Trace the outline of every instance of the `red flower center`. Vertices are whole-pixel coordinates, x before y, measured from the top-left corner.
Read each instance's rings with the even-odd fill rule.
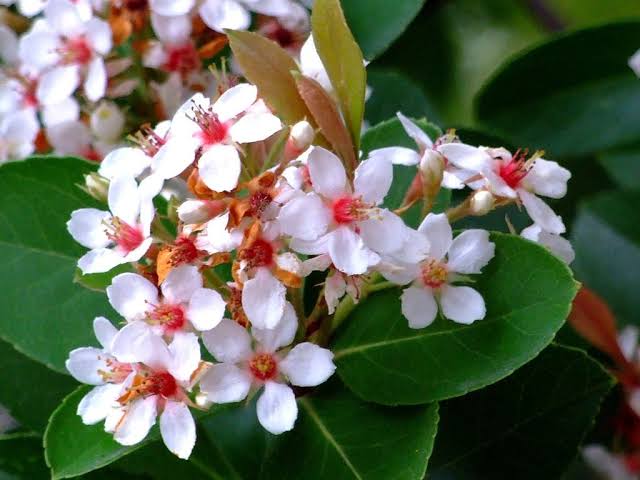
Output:
[[[332,207],[334,221],[339,224],[349,224],[356,221],[360,221],[369,218],[370,211],[372,211],[372,207],[364,203],[361,198],[346,197],[342,197],[334,200]]]
[[[138,227],[131,226],[117,217],[113,217],[110,222],[106,226],[106,233],[109,239],[117,245],[120,250],[127,254],[139,247],[145,240],[142,230]]]
[[[196,48],[191,44],[185,44],[187,45],[174,46],[169,48],[167,54],[167,59],[163,67],[167,72],[177,72],[183,75],[185,75],[200,68],[201,64]]]
[[[162,304],[155,307],[148,315],[148,319],[150,323],[162,325],[166,331],[172,331],[170,332],[181,330],[184,326],[186,322],[186,316],[183,307],[179,305],[167,304]]]
[[[159,395],[165,398],[175,397],[179,391],[179,387],[177,382],[171,374],[165,371],[152,371],[144,368],[135,376],[131,385],[123,395],[117,400],[122,406],[140,397],[147,397],[153,395]]]
[[[421,277],[424,284],[429,287],[434,288],[438,288],[447,282],[448,272],[446,265],[434,259],[427,259],[421,263]]]
[[[85,65],[89,63],[93,56],[92,50],[85,36],[79,36],[67,39],[62,48],[63,64],[80,64]]]
[[[204,146],[209,146],[223,142],[227,137],[230,124],[220,121],[217,115],[213,111],[211,107],[205,109],[198,105],[194,105],[193,110],[193,116],[192,120],[197,123],[201,130],[198,135]]]
[[[195,261],[199,256],[197,248],[194,241],[190,237],[184,236],[179,236],[176,240],[171,249],[171,256],[170,261],[173,266],[176,266],[184,264],[189,264]]]
[[[251,213],[254,217],[259,217],[270,204],[272,201],[272,196],[268,192],[262,191],[259,191],[252,193],[249,199],[249,202]]]
[[[263,267],[269,266],[273,263],[274,249],[271,243],[261,238],[258,238],[249,246],[243,249],[240,254],[240,259],[246,261],[250,268]]]
[[[527,151],[518,150],[513,156],[511,160],[499,160],[498,172],[499,176],[503,179],[508,186],[512,188],[517,188],[528,173],[530,171],[531,165],[526,159]]]
[[[272,354],[268,353],[260,353],[262,354],[257,354],[249,361],[249,367],[250,371],[255,378],[261,381],[271,380],[276,377],[278,371],[276,360]]]

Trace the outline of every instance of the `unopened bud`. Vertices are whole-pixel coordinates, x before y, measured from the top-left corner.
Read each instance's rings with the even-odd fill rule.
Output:
[[[294,147],[301,152],[306,150],[312,143],[315,137],[315,133],[313,128],[309,122],[303,120],[299,122],[292,126],[290,133],[290,139]]]
[[[211,404],[212,403],[208,398],[207,394],[203,392],[199,392],[195,397],[195,404],[202,408],[208,408]]]
[[[435,195],[439,190],[441,185],[445,166],[444,157],[436,151],[431,149],[427,149],[420,160],[420,170],[422,174],[423,187],[429,195]]]
[[[85,184],[83,190],[97,200],[101,202],[107,202],[109,185],[109,180],[94,172],[91,173],[85,176]]]
[[[479,216],[485,215],[493,209],[495,202],[495,197],[489,191],[485,190],[481,190],[474,193],[471,198],[470,203],[470,210],[472,215]]]

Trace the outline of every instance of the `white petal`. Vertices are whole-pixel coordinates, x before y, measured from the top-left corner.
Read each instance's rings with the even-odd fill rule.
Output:
[[[148,237],[150,234],[150,227],[155,215],[155,207],[152,200],[160,193],[164,185],[164,180],[159,176],[152,174],[145,178],[141,181],[138,188],[139,204],[139,223],[144,235]]]
[[[171,16],[183,15],[189,12],[195,4],[195,0],[150,0],[151,10],[160,15]]]
[[[138,186],[134,178],[122,176],[111,181],[108,193],[108,204],[113,216],[118,217],[129,225],[134,226],[139,215],[140,201],[138,190]]]
[[[95,102],[104,97],[107,85],[107,74],[104,62],[101,57],[95,57],[88,65],[87,71],[83,87],[85,94],[90,101]]]
[[[77,381],[92,385],[100,385],[104,384],[104,380],[99,371],[109,371],[106,361],[111,357],[101,349],[90,347],[83,347],[71,351],[65,365],[66,368]]]
[[[122,392],[122,384],[104,384],[96,387],[83,397],[77,408],[77,413],[82,419],[84,425],[94,425],[105,419],[118,405],[117,400]]]
[[[229,134],[234,141],[238,143],[250,143],[265,140],[282,129],[282,124],[276,116],[270,113],[248,113],[235,123],[229,130]]]
[[[182,15],[165,16],[152,13],[151,18],[152,27],[158,39],[165,45],[179,45],[188,42],[191,33],[192,25],[191,16],[186,14]]]
[[[360,235],[367,247],[378,253],[390,253],[400,249],[407,238],[407,233],[408,229],[400,217],[391,211],[385,209],[380,212],[380,218],[373,218],[357,223],[360,230]]]
[[[253,327],[270,329],[275,327],[282,317],[284,312],[286,289],[271,273],[267,268],[259,268],[253,278],[245,282],[242,291],[242,306]]]
[[[264,391],[257,402],[257,414],[260,424],[269,432],[276,435],[291,430],[294,426],[298,411],[296,400],[293,392],[290,387],[269,380],[265,385]]]
[[[362,274],[366,272],[370,264],[371,255],[369,250],[365,245],[361,237],[348,227],[342,226],[331,233],[328,240],[328,251],[335,267],[342,272],[351,275],[355,275]]]
[[[414,166],[420,162],[421,156],[415,151],[405,147],[386,147],[380,149],[372,150],[369,154],[369,159],[379,157],[385,158],[393,164],[395,165]]]
[[[471,287],[446,285],[441,288],[440,304],[441,304],[443,316],[458,323],[466,324],[470,324],[477,320],[483,319],[486,313],[486,309],[484,301],[481,295]]]
[[[185,303],[190,300],[195,291],[203,287],[203,280],[198,268],[193,265],[182,265],[171,270],[162,284],[161,288],[163,295],[168,302],[173,303]]]
[[[69,97],[57,104],[43,106],[42,111],[42,121],[46,128],[65,123],[78,121],[80,117],[80,108],[76,99],[72,97]]]
[[[204,152],[198,163],[200,176],[207,187],[214,191],[219,192],[231,191],[237,186],[239,177],[241,170],[241,161],[236,148],[230,145],[213,145]]]
[[[290,345],[294,340],[298,324],[298,320],[295,311],[288,301],[285,305],[283,317],[273,329],[260,329],[252,326],[252,335],[259,343],[265,351],[272,353],[283,347]]]
[[[198,139],[194,137],[179,138],[171,137],[157,152],[152,161],[152,170],[164,179],[170,179],[179,175],[194,162],[196,151],[199,145]]]
[[[334,372],[336,367],[333,361],[333,355],[331,351],[309,342],[304,342],[295,346],[279,364],[280,369],[287,377],[292,385],[304,387],[310,387],[319,385],[325,382]]]
[[[149,325],[141,321],[137,321],[128,324],[120,330],[114,339],[112,345],[112,352],[118,361],[126,363],[143,363],[153,368],[159,368],[168,369],[171,365],[171,357],[168,348],[162,339],[154,333]]]
[[[205,235],[198,236],[197,244],[198,248],[206,251],[210,253],[229,252],[233,250],[240,244],[241,238],[227,231],[226,227],[229,220],[229,213],[218,216],[208,222],[205,231]]]
[[[319,255],[328,253],[328,242],[332,234],[331,232],[315,240],[307,241],[299,239],[294,237],[289,244],[289,248],[299,253],[310,255]]]
[[[549,233],[544,231],[536,224],[534,224],[521,231],[521,236],[530,240],[538,243],[546,247],[555,255],[568,264],[572,263],[575,258],[575,253],[571,244],[568,240],[558,235]]]
[[[443,259],[452,244],[452,230],[446,215],[444,214],[437,214],[429,213],[419,227],[418,231],[425,234],[430,244],[429,256],[437,260]]]
[[[127,261],[124,257],[114,250],[107,248],[98,248],[88,252],[78,260],[78,266],[81,270],[83,274],[100,273],[106,272],[121,264],[127,263]]]
[[[365,202],[372,203],[376,205],[382,202],[389,190],[393,179],[393,166],[389,160],[380,156],[376,156],[364,161],[360,163],[355,172],[354,186],[356,195],[361,195]]]
[[[73,93],[79,84],[80,80],[78,65],[69,65],[67,66],[59,66],[50,70],[41,77],[37,87],[36,94],[38,101],[44,105],[53,105],[58,104],[68,99]]]
[[[105,247],[111,243],[106,233],[104,222],[111,218],[111,213],[91,208],[85,208],[73,211],[70,219],[67,223],[67,228],[69,232],[76,241],[87,248],[93,249]]]
[[[212,107],[214,113],[218,116],[220,121],[224,122],[235,117],[244,112],[257,100],[257,87],[246,83],[242,83],[227,90],[219,97]]]
[[[421,150],[433,147],[432,141],[429,137],[421,128],[408,118],[401,113],[397,111],[397,116],[406,132],[416,143]]]
[[[278,215],[278,221],[283,233],[302,240],[309,241],[315,240],[326,232],[328,226],[331,219],[331,215],[329,210],[325,205],[321,198],[316,194],[311,192],[304,195],[297,196],[283,206]]]
[[[171,363],[167,371],[180,382],[188,382],[194,371],[198,368],[201,358],[198,338],[194,333],[188,332],[176,332],[171,343],[168,348],[171,355]]]
[[[118,425],[114,433],[114,440],[123,445],[133,445],[138,443],[145,438],[153,425],[155,424],[157,412],[157,397],[156,395],[139,399],[132,402],[126,411],[122,420]]]
[[[233,321],[228,319],[224,319],[213,329],[202,333],[203,341],[207,349],[214,357],[218,362],[224,362],[235,363],[246,359],[252,354],[251,341],[251,337],[245,328]]]
[[[45,18],[47,22],[57,33],[69,36],[77,35],[84,32],[84,26],[81,18],[74,4],[68,0],[50,0],[44,10]]]
[[[640,331],[636,326],[628,325],[623,328],[618,335],[618,343],[625,358],[630,362],[635,362],[638,351],[638,339],[640,335]]]
[[[438,308],[431,289],[416,286],[412,286],[404,290],[401,297],[402,312],[404,316],[408,321],[409,327],[413,329],[418,329],[427,327],[436,319]]]
[[[229,403],[238,402],[246,398],[249,392],[252,380],[250,374],[231,363],[221,363],[212,365],[202,378],[199,384],[202,391],[206,393],[209,400],[215,403]]]
[[[143,276],[133,273],[122,273],[113,278],[112,284],[106,290],[107,295],[112,306],[122,317],[129,321],[140,320],[146,317],[147,313],[159,304],[157,287]]]
[[[17,64],[19,60],[18,53],[18,37],[10,28],[3,24],[0,24],[0,61],[7,65]]]
[[[196,429],[194,420],[187,406],[181,402],[175,402],[170,400],[165,403],[164,410],[160,417],[160,430],[163,441],[169,450],[181,459],[188,459],[195,445],[196,439]]]
[[[479,148],[461,143],[445,143],[436,149],[445,157],[447,161],[459,168],[476,172],[483,172],[492,166],[493,160],[486,151]]]
[[[561,167],[557,162],[546,160],[541,158],[536,160],[533,166],[523,181],[533,192],[539,195],[552,198],[561,198],[565,196],[567,191],[567,183],[571,176],[571,172],[565,168]]]
[[[226,305],[225,301],[217,291],[204,288],[196,290],[191,297],[186,313],[187,318],[196,329],[202,331],[207,331],[217,326],[223,318]]]
[[[323,89],[330,93],[333,93],[333,89],[332,84],[316,49],[312,34],[308,38],[304,43],[300,52],[300,60],[301,70],[304,75],[310,77],[319,82]]]
[[[23,63],[38,69],[43,69],[52,66],[57,63],[60,57],[56,50],[60,45],[60,39],[56,34],[50,31],[30,31],[20,38],[19,45],[19,56]]]
[[[338,157],[331,152],[321,147],[314,147],[308,157],[308,166],[313,188],[317,192],[323,196],[332,199],[339,197],[346,193],[346,184],[347,180],[345,171],[341,161]]]
[[[94,51],[101,55],[107,55],[111,49],[112,45],[112,38],[111,29],[108,23],[96,17],[93,17],[86,22],[86,36],[89,43]]]
[[[486,230],[473,229],[465,231],[455,238],[449,249],[448,260],[448,267],[450,271],[465,274],[479,274],[481,270],[495,256],[495,244],[489,241],[489,234]]]
[[[97,339],[105,350],[105,351],[109,352],[114,338],[118,331],[108,319],[104,317],[95,317],[93,324],[94,333]]]
[[[554,211],[542,200],[535,195],[523,189],[519,189],[518,194],[528,214],[534,222],[540,226],[544,230],[550,233],[557,234],[565,233],[565,226],[560,216],[556,215]]]
[[[205,24],[212,29],[223,34],[225,29],[244,30],[250,26],[251,18],[249,12],[240,4],[234,0],[206,0],[202,5],[198,12]]]
[[[123,147],[114,150],[107,155],[101,163],[98,173],[104,177],[110,179],[120,176],[125,176],[138,177],[144,170],[150,166],[151,160],[143,151],[137,148]]]
[[[17,3],[18,11],[23,15],[28,17],[32,17],[42,12],[47,4],[48,0],[19,0],[16,2],[10,0],[3,3],[6,5],[11,5],[12,3]]]

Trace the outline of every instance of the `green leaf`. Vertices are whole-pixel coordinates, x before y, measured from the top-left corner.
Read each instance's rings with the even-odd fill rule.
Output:
[[[294,430],[282,435],[276,439],[264,466],[262,478],[283,480],[304,478],[310,480],[328,479],[387,480],[391,478],[402,480],[423,480],[432,449],[438,421],[438,407],[436,403],[419,407],[387,408],[365,403],[350,393],[336,380],[316,394],[299,399],[299,415]]]
[[[13,434],[0,435],[0,480],[35,480],[48,478],[48,472],[43,455],[41,438],[34,434],[28,434],[19,433]]]
[[[418,13],[424,4],[426,0],[399,0],[392,2],[388,0],[342,0],[342,6],[349,25],[366,58],[371,60],[384,52],[395,39],[403,32]]]
[[[366,73],[363,56],[346,23],[339,0],[315,0],[311,22],[315,46],[330,79],[338,99],[345,122],[351,134],[355,149],[358,150],[363,119],[366,83]]]
[[[571,240],[577,256],[572,266],[578,279],[602,297],[611,308],[618,321],[623,324],[629,323],[640,324],[638,317],[640,306],[636,288],[640,281],[640,228],[638,222],[637,206],[640,201],[640,193],[607,192],[599,195],[587,201],[581,206],[572,230]]]
[[[494,233],[492,239],[496,245],[496,255],[477,277],[474,286],[483,296],[488,312],[484,319],[467,326],[440,318],[427,328],[411,330],[401,313],[399,288],[374,295],[357,307],[345,323],[345,328],[337,334],[332,348],[339,373],[349,388],[364,399],[384,404],[418,404],[459,396],[500,380],[535,357],[552,339],[567,317],[576,289],[570,270],[543,247],[518,237]]]
[[[429,474],[429,479],[442,480],[454,478],[458,480],[479,479],[514,478],[526,480],[560,478],[575,456],[582,439],[590,429],[603,399],[613,384],[613,379],[600,365],[580,350],[553,345],[541,353],[537,358],[501,382],[461,398],[441,403],[440,426]]]
[[[636,107],[640,99],[640,83],[626,63],[637,48],[637,40],[640,36],[640,21],[630,21],[586,29],[562,36],[529,50],[503,65],[481,91],[476,99],[477,117],[483,125],[496,131],[520,146],[546,149],[549,157],[562,156],[577,156],[610,148],[637,140],[640,135],[640,112]],[[585,132],[598,132],[591,135]]]
[[[640,146],[636,144],[632,146],[620,148],[608,151],[602,154],[598,158],[599,162],[617,185],[624,189],[640,191]]]
[[[51,413],[65,396],[76,386],[76,382],[71,378],[53,371],[21,354],[4,341],[0,341],[0,386],[0,404],[7,408],[15,419],[22,425],[34,431],[43,432]]]
[[[110,464],[115,461],[160,438],[159,428],[155,426],[143,442],[133,446],[123,446],[114,441],[111,435],[105,432],[103,424],[91,425],[84,425],[76,412],[80,400],[91,390],[91,386],[82,386],[66,397],[50,418],[44,437],[45,453],[47,463],[51,469],[53,480],[79,476]],[[229,405],[213,406],[208,412],[192,412],[197,420],[219,412],[230,407]]]
[[[104,292],[108,286],[110,286],[114,277],[122,273],[132,272],[133,270],[130,264],[123,264],[107,272],[83,275],[80,269],[76,268],[75,274],[73,280],[74,282],[79,284],[86,288],[100,292]]]
[[[77,260],[87,251],[71,238],[65,226],[73,210],[85,207],[104,208],[77,187],[83,180],[83,175],[95,170],[95,166],[76,158],[36,157],[21,162],[9,163],[0,168],[0,289],[3,293],[3,311],[0,317],[0,337],[13,345],[22,353],[60,372],[65,372],[64,363],[70,350],[94,342],[90,321],[97,315],[107,315],[112,311],[104,294],[87,290],[73,283]]]
[[[393,146],[400,146],[417,149],[415,142],[408,136],[397,118],[392,118],[377,125],[367,130],[362,139],[363,159],[371,150]],[[385,199],[383,206],[391,209],[395,209],[401,206],[406,193],[417,173],[417,168],[413,166],[394,165],[393,178],[393,183]],[[440,128],[424,119],[417,120],[413,119],[429,136],[433,141],[443,134]],[[421,205],[415,205],[402,216],[409,226],[417,227],[421,219]],[[450,199],[450,191],[442,189],[433,211],[439,212],[443,211],[448,207]]]

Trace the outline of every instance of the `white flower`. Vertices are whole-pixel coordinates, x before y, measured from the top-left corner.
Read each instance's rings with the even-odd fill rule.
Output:
[[[161,286],[162,297],[159,296],[158,288],[143,276],[133,273],[124,273],[116,276],[106,291],[110,302],[114,309],[130,323],[122,332],[124,336],[127,329],[133,335],[149,327],[158,335],[172,335],[176,332],[193,328],[200,331],[208,330],[216,326],[222,319],[226,304],[218,292],[203,287],[203,279],[196,266],[190,265],[181,265],[171,270]]]
[[[258,420],[265,429],[274,434],[279,434],[292,429],[297,417],[297,405],[293,391],[285,382],[293,385],[305,387],[316,386],[326,381],[334,372],[333,355],[330,351],[308,342],[300,343],[287,353],[281,350],[293,342],[298,324],[293,308],[287,303],[284,317],[277,327],[270,330],[264,330],[252,327],[252,335],[256,342],[252,348],[252,339],[247,330],[231,320],[223,320],[217,327],[203,335],[205,346],[220,363],[213,365],[200,381],[200,389],[207,394],[209,400],[215,403],[238,402],[247,397],[252,386],[259,388],[264,386],[264,390],[257,402],[257,410]]]
[[[571,264],[575,258],[575,253],[571,244],[568,240],[559,235],[544,231],[539,225],[534,224],[522,230],[520,234],[522,237],[545,246],[555,255],[566,263]]]
[[[122,111],[115,103],[108,101],[101,101],[91,113],[90,120],[90,124],[92,132],[97,139],[105,142],[114,143],[120,140],[123,133],[126,119]]]
[[[314,42],[313,35],[310,35],[303,45],[300,52],[300,67],[301,71],[304,75],[317,81],[322,86],[324,90],[331,94],[333,93],[333,88],[327,72],[317,51]]]
[[[637,475],[628,469],[623,457],[608,451],[604,446],[596,444],[591,444],[585,446],[582,450],[582,456],[587,464],[604,479],[609,480],[637,480]]]
[[[156,421],[156,417],[160,414],[160,429],[163,440],[168,449],[182,459],[188,458],[195,443],[195,423],[188,407],[191,403],[186,392],[190,389],[192,379],[200,368],[200,351],[197,337],[191,333],[177,333],[168,347],[160,337],[150,333],[129,342],[106,319],[98,318],[94,323],[94,328],[103,348],[83,348],[72,351],[66,365],[73,376],[82,382],[97,386],[82,399],[78,407],[78,413],[86,424],[95,424],[105,419],[105,430],[114,434],[114,440],[123,445],[133,445],[142,441]],[[117,344],[122,352],[122,357],[111,354]]]
[[[163,183],[154,177],[150,177],[137,184],[133,177],[119,177],[111,181],[108,194],[109,211],[102,211],[91,208],[80,209],[73,212],[71,218],[67,223],[68,230],[75,240],[91,250],[78,261],[78,266],[85,274],[90,273],[106,272],[118,265],[139,260],[147,251],[151,244],[150,229],[155,213],[153,199],[160,191]]]
[[[639,49],[629,58],[628,63],[629,66],[634,72],[637,76],[640,76],[640,49]]]
[[[103,57],[110,51],[112,44],[110,27],[105,21],[91,16],[90,6],[88,16],[70,0],[50,0],[44,10],[44,21],[40,23],[20,39],[19,55],[24,64],[43,71],[36,94],[39,101],[46,106],[59,103],[73,94],[83,77],[85,94],[90,101],[96,101],[104,97],[107,81],[107,75]]]
[[[24,109],[4,115],[0,115],[0,164],[10,160],[17,160],[22,159],[32,154],[35,148],[34,143],[40,128],[34,110]]]
[[[403,292],[401,298],[402,312],[412,329],[423,328],[431,324],[437,316],[439,305],[443,316],[458,323],[470,324],[485,317],[486,309],[482,296],[473,288],[466,286],[457,286],[452,283],[465,279],[462,275],[477,274],[494,256],[495,244],[489,241],[488,231],[480,230],[467,230],[453,239],[452,231],[445,214],[429,214],[419,227],[418,232],[427,237],[430,246],[428,256],[418,264],[406,265],[404,270],[393,273],[383,272],[384,276],[394,282],[401,284],[412,283]]]
[[[244,30],[248,29],[251,23],[251,11],[265,15],[277,17],[286,17],[291,14],[296,5],[290,0],[205,0],[199,7],[198,12],[205,24],[212,29],[224,34],[224,29]]]
[[[349,275],[363,274],[380,260],[379,254],[390,253],[399,249],[405,240],[406,227],[400,218],[389,210],[378,207],[386,195],[391,185],[393,172],[391,163],[384,158],[376,157],[363,161],[356,170],[353,190],[348,182],[345,170],[339,158],[332,153],[320,147],[314,147],[308,156],[307,163],[313,191],[295,196],[281,209],[278,220],[283,233],[293,237],[290,247],[300,253],[316,255],[328,254],[337,269]]]
[[[571,173],[556,162],[534,157],[526,159],[525,154],[519,151],[514,155],[504,148],[494,149],[472,146],[460,143],[449,143],[441,146],[439,150],[449,161],[460,168],[476,172],[483,178],[468,185],[475,189],[487,189],[497,197],[513,199],[522,203],[532,220],[547,232],[558,235],[566,230],[561,218],[537,195],[553,198],[561,198],[566,194],[568,181],[571,177]]]
[[[241,170],[241,159],[235,144],[249,143],[264,140],[281,129],[282,125],[279,119],[268,111],[262,102],[257,101],[257,88],[249,84],[241,84],[227,90],[213,104],[201,93],[196,94],[180,108],[173,118],[167,141],[154,158],[152,169],[155,173],[166,179],[177,176],[196,160],[197,155],[200,155],[198,160],[199,174],[206,185],[214,191],[231,191],[236,187]]]

